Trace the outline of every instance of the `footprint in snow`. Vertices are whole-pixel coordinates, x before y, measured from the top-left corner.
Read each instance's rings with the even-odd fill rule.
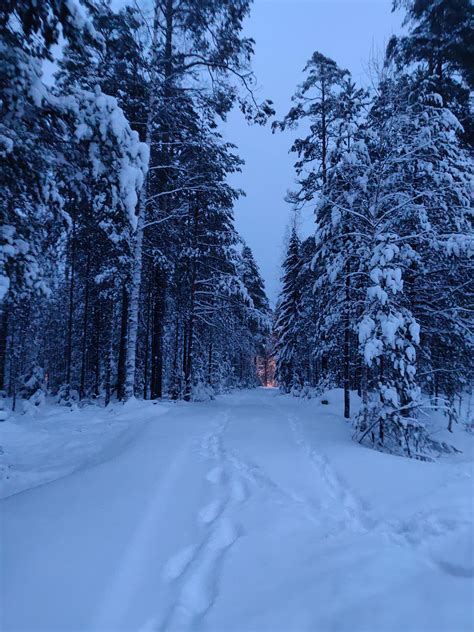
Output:
[[[227,518],[223,518],[218,524],[210,537],[209,548],[214,551],[220,551],[230,547],[241,535],[241,529],[236,526],[232,521]]]
[[[222,504],[217,500],[213,500],[209,504],[199,511],[198,518],[200,523],[205,524],[210,524],[216,520],[221,513],[223,509]]]
[[[169,559],[164,568],[163,573],[163,578],[168,581],[172,581],[177,579],[182,576],[193,560],[196,554],[197,546],[191,545],[186,547]]]
[[[470,578],[474,577],[474,567],[468,563],[464,564],[460,564],[449,562],[451,561],[434,559],[435,562],[441,570],[447,574],[455,577],[464,578]]]
[[[247,499],[248,495],[247,489],[243,481],[237,478],[233,478],[231,481],[231,498],[233,502],[238,503],[242,503]]]
[[[191,572],[186,578],[181,591],[177,613],[178,629],[191,629],[194,618],[204,615],[212,605],[217,595],[219,579],[225,551],[234,543],[241,534],[241,530],[227,518],[223,518],[214,529],[198,561],[197,565],[193,567]]]
[[[221,466],[217,466],[210,470],[205,478],[210,482],[214,484],[218,484],[222,482],[224,479],[224,472],[222,467]]]

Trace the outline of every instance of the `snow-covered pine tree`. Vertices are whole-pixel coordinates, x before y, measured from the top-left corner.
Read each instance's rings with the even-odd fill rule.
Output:
[[[439,248],[440,259],[424,262],[424,273],[429,284],[420,283],[419,275],[413,293],[416,314],[422,329],[422,345],[420,361],[420,378],[425,388],[432,393],[434,404],[441,403],[448,413],[450,429],[454,415],[454,398],[463,396],[462,390],[472,381],[472,344],[468,322],[468,297],[470,293],[471,264],[465,247],[458,248],[472,233],[472,222],[465,216],[470,194],[466,178],[471,170],[472,157],[463,150],[474,145],[474,131],[471,98],[474,81],[473,69],[472,24],[474,8],[469,0],[427,2],[423,0],[411,0],[407,2],[394,2],[394,8],[407,8],[405,23],[409,30],[403,37],[392,38],[387,51],[387,65],[394,60],[399,73],[405,72],[406,65],[410,63],[413,91],[423,103],[424,120],[416,123],[423,131],[427,149],[421,161],[420,178],[432,193],[429,205],[433,210],[437,203],[445,225],[440,231],[450,235],[455,248],[447,250],[444,246]],[[452,117],[453,113],[461,125]]]
[[[135,210],[139,193],[144,181],[148,163],[148,147],[139,141],[138,133],[130,129],[129,124],[114,98],[104,94],[97,87],[95,93],[80,90],[72,95],[79,106],[72,122],[77,151],[72,153],[70,161],[73,172],[64,195],[64,213],[70,216],[71,235],[70,254],[75,259],[70,261],[70,283],[75,283],[76,290],[80,292],[78,303],[81,307],[81,360],[79,393],[82,399],[86,392],[87,375],[94,364],[94,395],[98,396],[100,377],[100,345],[110,346],[109,336],[104,332],[104,318],[112,313],[112,300],[117,299],[121,282],[128,277],[131,265],[131,243],[136,227],[136,217]],[[71,354],[70,335],[69,330],[67,348]],[[98,345],[98,338],[103,340]],[[91,353],[95,356],[92,362]]]
[[[64,38],[81,46],[97,36],[85,12],[84,2],[44,0],[40,6],[32,0],[20,0],[16,2],[5,2],[0,9],[0,56],[3,73],[0,82],[1,105],[0,120],[0,157],[2,161],[1,204],[3,213],[0,240],[0,298],[2,302],[10,288],[12,295],[21,290],[44,292],[46,286],[41,274],[44,263],[44,255],[57,238],[61,212],[61,200],[50,169],[62,156],[60,145],[61,129],[57,113],[48,98],[49,92],[42,80],[42,63],[52,58],[51,48],[59,41],[60,32]]]
[[[5,157],[8,199],[4,207],[9,210],[3,228],[5,241],[2,257],[10,288],[8,299],[12,304],[9,310],[12,314],[32,290],[46,292],[46,277],[50,289],[56,289],[60,281],[63,255],[68,252],[69,295],[73,294],[79,264],[86,270],[82,304],[87,308],[90,303],[92,276],[104,283],[126,256],[127,245],[135,223],[134,205],[146,170],[146,152],[124,117],[115,100],[98,91],[86,91],[72,81],[58,91],[43,84],[41,79],[42,61],[50,58],[50,47],[57,42],[60,30],[78,57],[88,58],[86,50],[101,50],[101,40],[83,6],[76,2],[43,3],[40,11],[27,1],[2,9],[4,45],[2,49],[9,69],[3,89],[2,130],[12,136]],[[70,381],[74,313],[69,299],[68,331],[66,335],[66,381]],[[100,323],[100,311],[95,304],[93,317],[83,308],[82,329],[88,335],[87,322]],[[83,335],[81,381],[83,387],[87,346]],[[72,236],[68,245],[65,237],[68,231]],[[93,3],[86,3],[89,9],[94,10]],[[99,349],[94,364],[99,362]],[[79,238],[82,242],[79,254]]]
[[[116,98],[131,126],[139,135],[141,140],[145,139],[150,78],[150,43],[144,35],[147,31],[146,17],[138,5],[133,7],[127,6],[117,12],[113,11],[107,1],[100,1],[94,16],[94,26],[100,37],[100,44],[80,48],[70,45],[66,47],[57,76],[59,87],[62,92],[80,88],[93,91],[99,86],[103,92]],[[112,327],[101,334],[100,329],[88,337],[101,338],[107,347],[102,354],[106,359],[105,375],[102,381],[108,394],[115,390],[120,400],[125,397],[126,362],[128,331],[128,318],[132,259],[129,243],[121,256],[121,264],[114,274],[103,276],[98,298],[99,322],[105,317],[112,320]],[[158,314],[163,313],[162,278],[151,269],[146,273],[156,279],[156,288],[148,283],[153,300],[149,312],[155,315],[153,341],[162,339],[157,334],[160,330],[160,320]],[[151,394],[161,396],[161,371],[157,370],[162,360],[155,344],[150,375],[152,379]],[[97,297],[92,297],[91,304],[96,311]],[[151,164],[157,161],[153,150],[150,157]],[[74,249],[81,252],[85,250],[79,246]],[[148,187],[153,175],[149,174]],[[147,383],[144,388],[148,393],[149,387]],[[97,359],[94,363],[97,370]]]
[[[374,170],[372,178],[373,200],[370,206],[371,224],[371,238],[368,244],[367,272],[373,283],[368,289],[366,306],[359,331],[366,362],[377,363],[379,374],[376,381],[379,400],[375,405],[375,421],[368,421],[370,405],[364,407],[361,437],[369,435],[372,427],[378,425],[379,432],[378,441],[391,448],[412,455],[422,456],[433,445],[417,413],[422,403],[421,388],[427,382],[417,377],[416,349],[420,343],[420,329],[424,354],[428,358],[431,354],[433,327],[440,317],[436,315],[440,305],[428,307],[431,299],[439,301],[439,284],[448,281],[450,267],[457,267],[461,277],[467,265],[461,260],[470,254],[472,234],[467,217],[470,205],[468,180],[456,131],[459,124],[453,115],[443,107],[440,95],[430,92],[430,84],[413,77],[397,75],[395,79],[386,81],[374,106],[370,120],[374,134],[371,155]],[[451,323],[453,336],[456,331],[454,313],[461,314],[457,324],[462,329],[463,311],[440,310],[449,316],[442,324]],[[451,304],[455,295],[445,286],[444,292]],[[450,243],[461,258],[448,260],[452,252]],[[376,380],[372,371],[372,386]]]
[[[312,268],[312,264],[315,254],[315,241],[312,235],[301,242],[300,253],[300,266],[298,274],[297,283],[300,289],[298,317],[298,353],[302,381],[304,388],[301,395],[311,394],[311,387],[320,386],[319,380],[320,370],[317,340],[317,328],[318,318],[324,314],[324,306],[318,302],[319,297],[314,291],[315,274]]]
[[[283,265],[282,287],[276,310],[275,325],[275,333],[277,338],[276,349],[276,379],[281,389],[287,392],[301,388],[302,384],[302,377],[300,369],[301,360],[298,356],[300,291],[298,280],[301,264],[300,252],[301,244],[294,226],[289,241],[286,255]]]
[[[317,237],[317,250],[313,259],[316,299],[319,306],[314,308],[313,320],[316,324],[315,340],[318,380],[321,387],[345,383],[345,417],[350,415],[349,392],[353,379],[350,363],[354,321],[351,311],[353,303],[351,295],[351,245],[358,240],[353,228],[357,214],[349,209],[352,205],[350,176],[357,168],[351,162],[357,153],[353,151],[352,140],[361,118],[361,109],[366,95],[355,87],[347,71],[339,68],[334,61],[316,52],[305,67],[307,77],[293,98],[296,104],[281,123],[274,125],[282,129],[309,124],[308,136],[295,140],[292,149],[299,157],[295,165],[299,188],[289,196],[290,201],[301,206],[316,199]],[[363,161],[358,166],[358,177],[363,173]],[[342,155],[348,163],[341,168]],[[337,232],[348,237],[338,239]]]
[[[405,26],[408,32],[402,36],[392,37],[387,49],[387,61],[395,61],[400,72],[407,67],[415,67],[431,80],[434,91],[442,97],[444,105],[452,111],[461,123],[463,127],[462,137],[465,142],[472,147],[474,140],[474,124],[470,96],[474,87],[474,52],[472,42],[472,25],[474,17],[474,6],[470,0],[393,0],[393,9],[406,9]]]
[[[454,415],[454,397],[461,394],[469,383],[473,372],[472,360],[473,342],[469,334],[469,296],[473,291],[472,271],[473,242],[471,188],[471,161],[462,141],[463,131],[458,121],[444,103],[431,80],[416,75],[410,80],[409,111],[409,128],[406,132],[411,142],[411,154],[416,160],[409,169],[402,170],[406,181],[417,194],[414,212],[420,224],[413,223],[412,242],[417,253],[420,270],[412,269],[407,276],[407,288],[413,312],[421,328],[420,384],[434,395],[435,401],[442,395],[451,426]]]
[[[29,0],[2,3],[0,10],[0,58],[3,72],[0,81],[0,157],[1,161],[0,202],[2,209],[2,220],[0,228],[0,303],[1,319],[0,388],[8,387],[9,394],[16,393],[16,384],[24,358],[19,358],[19,349],[14,347],[13,342],[18,335],[20,316],[26,300],[37,306],[35,297],[49,293],[51,266],[64,226],[63,203],[55,177],[55,167],[65,160],[63,110],[57,107],[50,91],[42,81],[42,68],[44,61],[52,59],[52,49],[62,35],[65,41],[74,41],[78,48],[97,38],[87,13],[85,3],[70,1],[45,1],[40,4]]]
[[[148,47],[149,67],[149,99],[146,107],[145,142],[156,151],[151,153],[151,174],[156,169],[162,172],[157,180],[161,189],[156,193],[150,189],[150,179],[143,188],[139,204],[138,225],[135,241],[134,268],[131,279],[128,327],[126,395],[132,397],[135,385],[138,318],[143,261],[143,236],[153,206],[159,209],[160,221],[181,207],[183,201],[179,195],[175,196],[173,207],[169,206],[173,192],[196,190],[196,184],[188,178],[185,185],[175,186],[174,177],[180,168],[174,164],[174,148],[179,148],[184,140],[174,138],[171,130],[172,112],[185,111],[191,101],[203,112],[203,123],[215,126],[215,116],[224,117],[238,97],[233,81],[236,77],[247,87],[251,82],[249,63],[253,51],[252,41],[241,35],[243,21],[250,8],[250,0],[239,0],[230,4],[222,0],[199,3],[192,1],[154,0],[154,20],[150,26],[152,37]],[[257,120],[264,118],[271,110],[266,104],[257,114]],[[241,102],[242,107],[249,117],[253,111],[248,102]],[[189,135],[184,144],[198,146]],[[212,82],[205,81],[208,75]]]
[[[271,310],[269,304],[268,298],[265,292],[264,282],[261,276],[253,255],[252,251],[248,245],[244,245],[241,255],[242,259],[241,274],[242,282],[247,292],[251,302],[248,310],[249,314],[249,330],[255,346],[255,353],[259,355],[263,354],[267,343],[267,339],[271,328]]]
[[[339,109],[339,96],[349,72],[337,66],[336,62],[315,51],[303,70],[307,76],[292,98],[294,105],[283,120],[273,124],[273,129],[293,129],[306,122],[309,126],[309,132],[305,137],[296,139],[290,150],[298,155],[295,165],[299,188],[291,194],[290,199],[295,205],[311,201],[317,192],[327,181],[331,147],[339,135],[340,118]]]
[[[359,253],[366,229],[365,220],[367,172],[370,160],[365,142],[365,130],[362,124],[361,112],[365,95],[362,90],[358,90],[348,76],[343,83],[338,103],[338,134],[330,151],[326,181],[319,192],[316,210],[316,249],[312,265],[316,275],[314,287],[320,307],[317,322],[317,348],[323,369],[321,378],[329,378],[329,383],[344,386],[344,417],[350,418],[350,393],[354,380],[353,369],[354,329],[360,298],[360,286]]]
[[[309,125],[309,132],[306,137],[295,140],[291,149],[298,154],[298,160],[295,164],[299,188],[290,194],[289,200],[296,205],[303,205],[316,200],[318,208],[328,209],[330,205],[325,202],[336,180],[331,173],[334,161],[334,152],[346,136],[346,144],[350,144],[350,137],[361,108],[362,92],[356,89],[347,70],[339,68],[337,63],[316,51],[305,67],[306,78],[292,98],[296,103],[282,122],[274,126],[283,129],[300,125]],[[331,289],[324,284],[329,278],[325,271],[326,263],[321,270],[317,269],[318,253],[313,262],[317,284],[315,288],[320,305],[315,311],[313,318],[317,325],[317,333],[315,339],[319,386],[335,385],[342,381],[340,368],[344,365],[345,401],[345,415],[349,416],[349,382],[351,377],[349,364],[350,332],[349,313],[341,308],[342,294],[346,297],[345,302],[349,304],[351,292],[339,275],[333,276],[331,283],[339,283],[344,289],[340,291],[333,291],[338,285]],[[337,327],[341,328],[341,317],[345,313],[345,332],[338,336],[331,334]],[[320,223],[325,231],[327,217]],[[327,309],[331,303],[334,309]]]

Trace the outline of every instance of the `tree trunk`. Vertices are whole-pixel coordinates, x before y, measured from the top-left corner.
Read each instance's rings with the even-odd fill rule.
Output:
[[[345,291],[344,338],[344,418],[349,419],[350,417],[350,278],[349,274],[350,270],[349,263],[347,263],[346,266]]]
[[[322,150],[321,161],[322,173],[322,177],[323,185],[325,186],[327,182],[327,132],[326,109],[326,88],[324,78],[321,83],[321,130]]]
[[[176,315],[174,348],[173,359],[172,371],[171,398],[174,400],[178,399],[179,395],[179,378],[178,374],[179,358],[179,319]]]
[[[117,397],[121,402],[125,397],[125,382],[126,364],[127,340],[128,331],[127,333],[128,303],[129,305],[128,296],[128,292],[124,283],[122,290],[122,297],[121,320],[119,350],[118,363],[117,378]]]
[[[8,324],[8,303],[4,300],[0,307],[1,311],[0,316],[0,391],[4,391],[6,384],[6,366],[7,346]]]
[[[208,385],[212,387],[212,378],[213,370],[212,366],[213,362],[213,346],[212,342],[209,343],[208,352]]]
[[[136,353],[138,330],[139,303],[141,284],[142,262],[143,233],[145,221],[146,207],[147,198],[146,193],[146,182],[140,192],[139,201],[139,210],[135,240],[133,258],[133,268],[130,286],[128,317],[128,329],[124,393],[127,400],[134,396],[134,392],[136,368]],[[149,134],[146,141],[149,146],[151,141]]]
[[[71,250],[69,272],[70,276],[69,283],[69,295],[68,318],[66,348],[66,373],[65,382],[69,389],[71,382],[72,360],[72,341],[73,327],[74,305],[74,294],[75,272],[75,228],[73,223],[73,231],[70,246]]]
[[[187,356],[185,378],[185,391],[184,398],[186,401],[190,401],[192,393],[193,364],[193,344],[194,322],[194,315],[192,314],[188,325],[189,329],[188,333],[187,350],[185,351]]]
[[[105,361],[105,407],[110,403],[112,391],[112,373],[113,351],[114,340],[115,318],[115,309],[113,300],[109,300],[109,308],[108,310],[110,317],[109,337],[107,347]]]
[[[152,364],[151,399],[157,399],[163,397],[163,336],[165,297],[165,281],[163,273],[157,268],[155,274],[155,286],[153,312],[152,349]]]
[[[147,189],[148,177],[146,173],[142,188],[139,195],[137,225],[134,242],[128,317],[128,330],[126,364],[125,391],[125,398],[128,399],[134,396],[134,392],[136,368],[136,353],[138,330],[138,317],[142,270],[143,242],[143,234],[146,220],[147,204]],[[147,118],[145,133],[145,143],[151,149],[153,123],[155,114],[154,110],[159,49],[158,43],[160,2],[155,0],[152,38],[151,47],[152,54],[150,84]]]
[[[183,331],[182,354],[182,373],[185,379],[187,375],[187,357],[188,341],[187,343],[188,337],[188,331],[187,329],[188,323],[185,321],[183,325]]]
[[[152,318],[151,311],[152,297],[152,293],[151,282],[148,287],[148,291],[146,311],[146,328],[145,339],[144,358],[143,381],[143,399],[147,400],[148,394],[148,383],[149,361],[150,333],[150,325]]]
[[[97,398],[100,396],[100,380],[101,358],[101,306],[100,299],[96,296],[94,308],[94,332],[95,332],[93,345],[94,347],[94,370],[95,374],[94,389],[94,397]]]
[[[190,402],[192,389],[193,371],[193,349],[194,327],[194,313],[195,291],[194,269],[193,271],[193,279],[191,287],[191,299],[190,314],[187,327],[187,336],[184,351],[186,358],[185,369],[184,371],[185,387],[184,399]]]
[[[15,411],[16,403],[16,396],[17,364],[17,352],[16,335],[17,323],[16,318],[12,318],[11,335],[10,356],[9,366],[10,370],[8,396],[12,398],[12,411]]]
[[[88,329],[88,320],[89,302],[90,284],[89,280],[90,272],[90,251],[87,256],[86,271],[86,282],[84,302],[83,328],[82,335],[82,348],[81,367],[80,382],[79,399],[82,400],[85,395],[86,360],[87,353]]]
[[[361,367],[361,392],[362,402],[365,409],[368,404],[368,368],[364,361]]]

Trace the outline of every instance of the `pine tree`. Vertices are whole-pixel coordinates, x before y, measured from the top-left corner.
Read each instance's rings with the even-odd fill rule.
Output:
[[[416,377],[417,369],[416,352],[422,332],[425,354],[430,355],[430,333],[437,317],[426,318],[427,296],[436,297],[440,261],[450,257],[450,243],[457,244],[458,261],[451,260],[447,268],[461,264],[458,268],[461,275],[465,268],[461,261],[469,252],[471,240],[467,216],[469,205],[468,187],[460,143],[456,136],[457,120],[443,107],[440,95],[430,92],[430,84],[410,77],[397,76],[396,83],[387,82],[381,93],[382,103],[376,103],[372,120],[377,140],[371,151],[374,168],[373,185],[377,195],[372,206],[372,232],[367,271],[373,284],[368,289],[368,301],[360,327],[359,333],[366,360],[371,363],[376,358],[380,373],[376,382],[381,404],[378,410],[379,441],[390,443],[409,455],[421,453],[434,446],[416,413],[421,403],[421,388],[426,382]],[[360,430],[366,435],[369,428],[366,419]],[[457,326],[451,320],[453,336]]]
[[[294,128],[307,120],[310,132],[305,137],[296,139],[290,149],[299,156],[294,168],[299,179],[299,189],[290,196],[292,203],[301,203],[311,201],[318,190],[327,182],[331,149],[339,134],[340,120],[340,93],[349,74],[347,70],[340,69],[334,61],[315,51],[303,70],[307,75],[306,79],[298,88],[292,99],[295,103],[282,122],[273,123],[273,129]]]
[[[470,0],[394,0],[393,9],[406,8],[406,15],[404,25],[408,27],[408,34],[401,37],[392,37],[387,50],[388,61],[395,60],[400,70],[407,65],[415,63],[426,78],[430,79],[436,92],[441,95],[444,103],[459,119],[464,129],[463,136],[466,142],[472,146],[474,139],[474,128],[470,103],[470,94],[474,87],[474,47],[472,41],[472,23],[474,16],[474,9]]]
[[[249,311],[249,328],[256,346],[256,353],[261,355],[264,351],[270,329],[270,316],[271,312],[267,296],[265,292],[264,283],[259,271],[252,252],[249,246],[245,245],[242,250],[242,263],[241,276],[243,285],[247,291],[250,302]]]
[[[5,384],[8,341],[14,338],[15,324],[11,319],[20,308],[21,302],[49,292],[47,277],[57,244],[61,242],[61,233],[64,226],[63,202],[55,175],[55,167],[64,161],[64,108],[57,104],[50,91],[42,82],[42,62],[52,59],[51,49],[59,40],[60,32],[66,41],[74,41],[79,48],[97,37],[85,10],[85,5],[92,8],[92,3],[46,1],[40,4],[27,0],[3,3],[0,9],[0,55],[3,72],[0,81],[1,104],[0,119],[1,198],[2,216],[0,231],[0,309],[2,316],[1,366],[2,388]],[[18,378],[16,357],[10,364],[10,380]],[[70,102],[69,110],[74,109],[76,104]],[[10,352],[16,353],[10,344]]]
[[[297,280],[301,264],[300,253],[301,243],[294,227],[291,234],[283,267],[282,289],[276,311],[275,333],[277,337],[277,345],[276,378],[280,387],[286,392],[302,387],[302,377],[300,369],[300,359],[297,352],[298,348],[298,338],[300,290]]]
[[[324,59],[324,70],[332,69],[331,98],[322,109],[320,66],[297,93],[298,103],[279,127],[310,119],[310,134],[292,147],[301,155],[296,165],[300,188],[290,199],[298,204],[316,200],[316,245],[300,248],[294,268],[289,253],[285,263],[284,287],[277,310],[278,366],[280,383],[288,392],[295,382],[293,367],[299,363],[299,370],[320,388],[344,386],[344,416],[350,417],[350,391],[356,387],[362,397],[362,409],[356,420],[358,441],[370,441],[381,449],[425,459],[430,452],[451,449],[431,438],[419,414],[426,405],[426,394],[446,410],[451,431],[455,418],[454,399],[461,396],[472,377],[472,338],[469,333],[469,299],[472,289],[470,258],[472,254],[472,205],[469,190],[470,157],[466,148],[467,133],[452,111],[465,116],[461,96],[469,77],[465,52],[459,52],[455,39],[439,26],[451,23],[460,43],[465,37],[465,23],[459,11],[462,2],[449,6],[443,1],[428,3],[421,1],[408,2],[410,31],[406,37],[390,43],[382,80],[370,103],[365,93],[356,89],[348,74]],[[317,87],[315,110],[304,91]],[[305,357],[304,349],[313,344],[315,364]],[[323,111],[331,115],[329,127],[322,124]],[[418,62],[407,71],[402,62]],[[308,270],[308,256],[312,251],[312,267]],[[312,299],[307,287],[314,285]]]
[[[302,381],[304,386],[302,394],[310,396],[312,387],[321,387],[320,379],[321,373],[320,362],[321,358],[318,352],[321,347],[321,340],[317,334],[317,328],[318,318],[324,314],[324,306],[319,304],[320,295],[315,291],[315,283],[316,277],[312,266],[315,255],[315,240],[312,236],[302,241],[300,251],[301,262],[298,273],[297,282],[300,289],[298,317],[298,354]]]
[[[316,279],[314,288],[321,306],[321,314],[318,320],[317,343],[322,367],[321,378],[324,379],[329,357],[333,365],[332,370],[337,385],[344,384],[344,417],[350,418],[350,392],[353,381],[352,373],[354,338],[353,326],[360,297],[359,252],[366,228],[366,221],[364,217],[366,201],[366,176],[370,161],[365,141],[365,131],[362,124],[361,113],[365,96],[363,91],[356,89],[352,81],[346,78],[339,100],[339,121],[338,136],[331,152],[327,179],[319,194],[316,209],[316,249],[313,263]]]
[[[2,109],[0,115],[0,156],[2,160],[2,207],[4,214],[1,231],[2,251],[0,258],[0,301],[11,287],[13,293],[20,288],[42,292],[46,289],[40,274],[44,264],[43,254],[56,239],[61,210],[61,200],[56,183],[52,177],[51,166],[62,157],[58,142],[61,137],[61,114],[42,80],[42,61],[52,59],[51,49],[59,40],[59,34],[79,47],[96,38],[96,33],[84,9],[93,7],[92,2],[45,1],[39,6],[31,0],[3,3],[0,12],[1,39],[0,50],[3,71],[0,86]]]
[[[162,146],[158,152],[152,153],[151,169],[164,169],[160,180],[165,182],[170,191],[175,191],[175,184],[170,174],[175,169],[168,163],[173,156],[169,149],[176,142],[171,134],[170,123],[173,119],[172,113],[180,108],[186,110],[187,89],[192,92],[194,100],[204,111],[203,122],[215,126],[215,116],[223,117],[230,110],[237,96],[231,78],[239,77],[248,85],[246,79],[251,76],[248,66],[252,52],[252,41],[241,36],[242,23],[250,8],[249,0],[240,0],[231,4],[218,0],[203,3],[185,2],[177,3],[173,0],[155,0],[152,39],[149,50],[150,64],[149,99],[146,110],[147,115],[144,137],[146,143],[150,148],[154,141],[155,126],[159,124]],[[126,396],[131,397],[134,391],[138,326],[138,311],[140,296],[143,260],[143,233],[148,220],[150,202],[157,199],[152,193],[149,179],[142,190],[139,202],[138,221],[134,250],[134,268],[131,279],[128,328]],[[212,86],[202,82],[203,69],[212,77]],[[169,193],[162,189],[156,196],[167,197]],[[170,210],[166,203],[161,209],[166,216]],[[269,110],[266,105],[259,115]],[[248,105],[242,104],[248,115]],[[181,42],[185,42],[184,48],[180,49]],[[192,295],[186,299],[193,302]],[[154,156],[160,161],[156,165]],[[189,182],[184,188],[189,189]]]

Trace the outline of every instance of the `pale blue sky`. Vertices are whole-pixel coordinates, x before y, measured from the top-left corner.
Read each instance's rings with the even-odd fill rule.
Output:
[[[317,50],[332,58],[342,67],[349,69],[358,83],[369,85],[368,64],[373,54],[382,53],[390,36],[400,29],[401,16],[391,12],[391,0],[255,0],[251,16],[246,25],[246,33],[256,39],[256,53],[253,66],[258,80],[260,97],[270,98],[274,101],[279,119],[287,112],[294,89],[301,80],[303,67],[313,51]],[[285,133],[272,134],[269,127],[247,126],[237,111],[230,116],[225,129],[225,136],[239,146],[239,154],[247,161],[242,174],[232,177],[232,183],[246,191],[247,197],[238,201],[235,211],[237,228],[253,250],[265,281],[268,295],[274,305],[279,289],[280,267],[286,228],[290,218],[290,208],[283,198],[293,182],[293,156],[287,153],[292,139]],[[309,208],[302,219],[302,231],[307,235],[312,229],[312,212]]]

